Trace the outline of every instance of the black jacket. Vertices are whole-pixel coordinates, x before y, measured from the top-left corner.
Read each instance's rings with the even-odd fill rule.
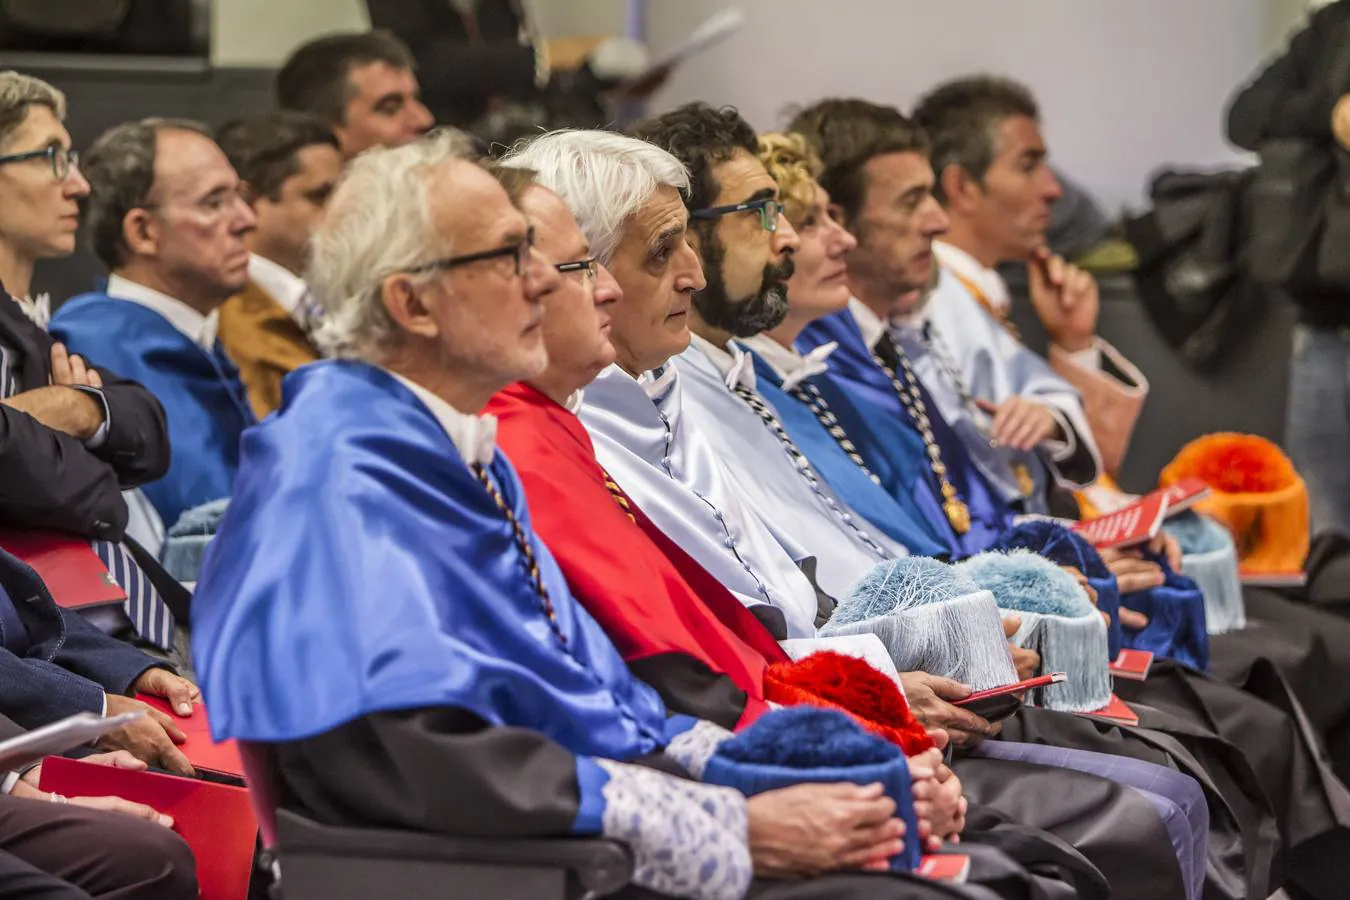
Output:
[[[1326,143],[1328,154],[1335,148],[1331,125],[1332,111],[1341,96],[1350,92],[1350,83],[1339,85],[1331,83],[1346,41],[1350,41],[1350,0],[1339,0],[1316,11],[1305,28],[1293,37],[1287,51],[1268,65],[1253,81],[1238,91],[1229,105],[1226,132],[1231,143],[1254,152],[1268,139],[1299,138]],[[1350,299],[1343,290],[1323,288],[1291,291],[1302,322],[1325,327],[1350,326]],[[1252,221],[1252,227],[1261,227],[1260,221]]]
[[[167,471],[171,457],[164,411],[149,390],[100,368],[111,424],[106,441],[96,450],[88,450],[80,440],[49,428],[26,414],[0,404],[0,524],[23,527],[43,527],[114,540],[121,539],[128,515],[120,491],[158,479]],[[48,385],[51,373],[50,360],[51,338],[25,316],[21,308],[0,287],[0,341],[13,351],[12,363],[25,389]]]

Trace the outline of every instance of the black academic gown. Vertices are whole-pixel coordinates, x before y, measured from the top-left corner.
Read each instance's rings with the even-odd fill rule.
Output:
[[[513,838],[565,836],[577,815],[579,798],[574,757],[537,732],[513,727],[493,727],[471,713],[451,707],[370,714],[306,740],[265,745],[265,760],[278,791],[278,805],[321,823],[336,826],[395,828],[462,836]],[[756,880],[747,897],[765,900],[846,900],[868,898],[906,900],[1067,900],[1076,896],[1105,896],[1076,890],[1053,876],[1032,876],[999,851],[977,841],[959,849],[972,855],[970,881],[962,885],[937,884],[911,875],[838,874],[801,881]],[[675,762],[659,754],[632,762],[687,777]],[[1039,847],[1032,853],[1052,866],[1063,857]],[[617,896],[632,899],[658,896],[633,887]],[[1026,846],[1030,838],[1009,838],[1010,846]]]

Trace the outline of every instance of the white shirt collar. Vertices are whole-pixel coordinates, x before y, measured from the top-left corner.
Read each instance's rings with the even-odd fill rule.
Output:
[[[565,409],[575,415],[578,414],[584,402],[584,390],[579,389],[571,394],[567,399],[564,405]]]
[[[829,371],[827,359],[838,347],[837,342],[828,342],[817,347],[804,355],[794,348],[784,346],[764,333],[743,340],[744,344],[761,356],[782,380],[782,389],[789,392],[804,380]]]
[[[496,416],[486,415],[479,416],[462,413],[442,398],[422,386],[398,373],[386,370],[416,396],[436,418],[466,463],[490,464],[494,455],[497,421]]]
[[[1006,283],[996,270],[986,267],[967,252],[953,245],[940,241],[933,241],[933,249],[941,265],[975,286],[994,309],[1001,314],[1006,314],[1011,305],[1011,296]]]
[[[216,339],[218,314],[213,310],[209,315],[204,315],[183,302],[163,293],[118,275],[111,275],[105,292],[109,297],[135,303],[156,312],[196,344],[209,352],[213,350]]]
[[[848,308],[857,323],[865,344],[869,349],[873,349],[886,331],[885,323],[863,302],[855,297],[850,297]]]
[[[305,301],[310,289],[305,281],[280,264],[256,254],[251,254],[248,271],[250,280],[271,297],[301,326],[305,327]]]
[[[734,342],[729,343],[726,347],[721,347],[693,333],[690,345],[704,354],[723,377],[724,382],[729,389],[733,389],[739,384],[754,392],[756,387],[753,358]]]

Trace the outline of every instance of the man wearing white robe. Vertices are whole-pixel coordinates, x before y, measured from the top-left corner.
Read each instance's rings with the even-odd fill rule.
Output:
[[[745,500],[703,434],[685,417],[679,372],[668,361],[688,347],[690,295],[706,286],[698,256],[687,241],[688,215],[680,193],[689,189],[688,171],[673,156],[643,141],[603,132],[563,132],[544,136],[506,157],[502,163],[535,170],[540,183],[559,194],[575,214],[593,250],[623,288],[625,300],[612,311],[610,336],[618,359],[586,389],[579,415],[591,436],[599,462],[656,525],[751,609],[777,638],[814,638],[817,619],[829,613],[830,600],[820,596],[804,570],[814,565],[805,548],[782,543]],[[638,186],[615,194],[615,182]]]
[[[1006,79],[980,75],[943,84],[920,101],[913,116],[932,141],[937,196],[950,218],[950,230],[934,247],[937,257],[965,294],[1008,331],[1009,290],[994,267],[1005,262],[1027,262],[1032,305],[1050,337],[1049,366],[1080,394],[1086,429],[1072,422],[1079,441],[1096,441],[1104,473],[1114,473],[1121,464],[1148,390],[1148,382],[1135,366],[1096,333],[1099,304],[1098,287],[1090,275],[1049,252],[1044,243],[1052,205],[1062,191],[1049,167],[1035,100],[1025,87]],[[1010,341],[991,341],[984,326],[943,327],[956,317],[934,309],[938,330],[955,352],[973,391],[997,388],[997,376],[988,384],[979,384],[980,373],[972,363],[981,350],[1006,366],[1007,387],[1021,396],[1034,397],[1037,386],[1018,377],[1016,357],[1028,352],[1010,331]],[[956,290],[932,298],[934,307],[949,303]],[[974,348],[961,348],[972,337],[978,341]]]

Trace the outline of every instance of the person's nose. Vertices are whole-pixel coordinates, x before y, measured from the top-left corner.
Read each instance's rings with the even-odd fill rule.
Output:
[[[800,250],[801,244],[800,236],[784,214],[780,211],[777,221],[777,228],[772,237],[771,246],[775,255],[780,257],[793,254]]]
[[[558,288],[561,283],[561,275],[545,255],[538,248],[531,247],[523,275],[524,288],[526,297],[532,303],[541,301],[544,296]]]
[[[707,286],[701,261],[693,248],[686,239],[675,257],[676,272],[675,279],[675,289],[681,291],[701,291]]]
[[[599,306],[619,301],[623,296],[622,288],[609,270],[597,261],[595,273],[594,301],[595,305]]]

